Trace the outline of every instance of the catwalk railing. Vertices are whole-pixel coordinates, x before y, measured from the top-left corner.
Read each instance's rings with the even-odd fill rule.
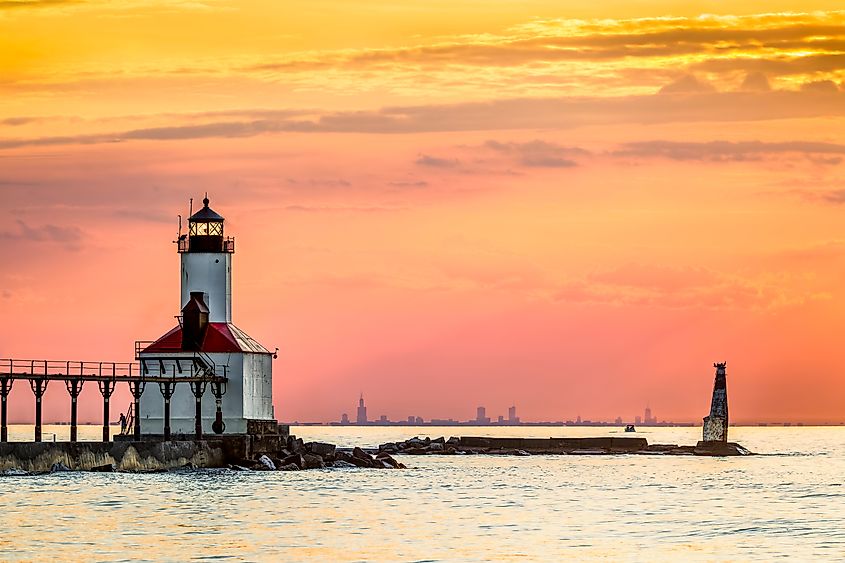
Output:
[[[197,439],[202,439],[201,401],[206,388],[209,384],[216,403],[216,416],[212,428],[217,433],[222,433],[225,428],[222,417],[222,398],[226,391],[227,380],[227,367],[215,365],[209,358],[193,353],[188,353],[180,356],[146,357],[138,362],[97,362],[9,359],[0,359],[0,442],[8,441],[7,407],[9,395],[16,380],[27,380],[35,398],[35,423],[34,440],[39,443],[42,437],[42,398],[50,381],[63,381],[71,399],[70,426],[70,441],[75,442],[78,436],[77,413],[77,401],[85,382],[95,381],[103,398],[103,442],[110,442],[110,398],[118,384],[128,384],[134,400],[134,439],[141,440],[141,418],[140,401],[147,383],[158,384],[164,403],[163,435],[165,440],[171,440],[170,415],[170,403],[176,384],[188,383],[196,401],[196,419],[195,432]]]

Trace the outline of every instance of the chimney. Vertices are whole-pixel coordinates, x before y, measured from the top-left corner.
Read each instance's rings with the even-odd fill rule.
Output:
[[[188,351],[192,351],[200,350],[203,342],[208,325],[209,315],[209,310],[204,301],[204,293],[191,291],[188,303],[183,307],[182,312],[183,321],[182,326],[182,350]]]

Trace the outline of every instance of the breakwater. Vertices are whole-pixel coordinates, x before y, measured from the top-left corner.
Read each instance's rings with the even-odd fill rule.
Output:
[[[377,448],[341,448],[325,442],[306,442],[294,436],[273,435],[267,436],[234,435],[204,440],[163,440],[99,442],[80,442],[0,443],[0,471],[36,473],[54,470],[111,471],[165,471],[186,467],[209,468],[229,468],[239,470],[276,470],[293,471],[335,467],[382,468],[404,469],[405,465],[394,459],[392,455],[613,455],[630,454],[720,456],[752,455],[749,451],[738,444],[726,442],[699,442],[694,446],[670,444],[651,444],[643,437],[522,438],[490,437],[412,438],[404,441],[383,443]]]
[[[379,452],[412,455],[437,454],[441,455],[458,454],[517,455],[600,455],[633,454],[721,456],[751,455],[748,450],[736,443],[699,441],[695,446],[686,446],[674,444],[649,444],[645,438],[639,437],[524,438],[514,437],[452,437],[447,440],[442,437],[434,439],[415,437],[405,441],[385,443],[379,446]]]

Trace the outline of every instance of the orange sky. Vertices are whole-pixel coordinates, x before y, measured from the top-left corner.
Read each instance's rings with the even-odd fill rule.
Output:
[[[207,190],[236,240],[234,321],[270,348],[280,347],[274,378],[277,415],[282,420],[336,420],[364,392],[373,415],[471,418],[480,403],[495,417],[514,401],[525,420],[634,418],[649,403],[661,419],[698,420],[708,412],[714,361],[727,361],[732,419],[845,422],[845,355],[839,342],[845,311],[845,228],[841,219],[845,202],[845,12],[836,12],[839,2],[601,2],[436,0],[364,1],[0,0],[0,357],[130,360],[135,339],[151,340],[170,328],[179,309],[176,215]],[[55,384],[48,389],[46,421],[66,417],[66,390]],[[32,418],[31,392],[21,384],[13,391],[12,420]],[[100,395],[93,386],[82,393],[83,419],[97,421]]]

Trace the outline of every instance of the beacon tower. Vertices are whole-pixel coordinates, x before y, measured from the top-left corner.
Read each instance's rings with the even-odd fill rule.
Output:
[[[714,363],[716,371],[710,414],[703,419],[703,441],[708,442],[727,442],[728,426],[729,422],[728,413],[728,404],[726,384],[726,363]]]
[[[274,422],[272,399],[272,366],[273,354],[232,323],[232,260],[235,248],[233,237],[224,237],[224,218],[209,207],[209,200],[206,195],[201,209],[188,218],[188,233],[178,237],[177,247],[180,258],[180,293],[178,325],[153,342],[139,345],[137,355],[146,374],[178,377],[186,370],[196,372],[197,368],[228,379],[222,401],[223,424],[215,423],[216,407],[214,397],[207,393],[201,406],[203,432],[226,433],[246,433],[252,422]],[[197,400],[188,385],[175,385],[170,404],[171,429],[174,434],[194,434]],[[160,386],[147,385],[141,398],[141,431],[146,434],[160,434],[162,429],[164,396]]]

